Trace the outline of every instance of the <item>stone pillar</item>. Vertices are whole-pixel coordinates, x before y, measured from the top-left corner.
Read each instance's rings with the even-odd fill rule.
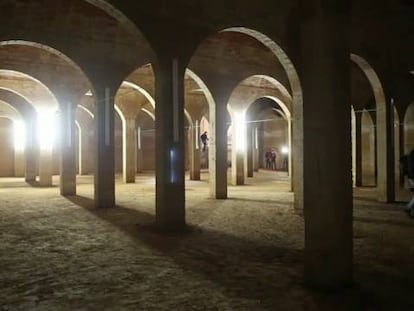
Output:
[[[62,109],[61,112],[61,134],[60,171],[60,195],[67,196],[76,195],[76,147],[75,126],[76,128],[75,119],[75,111],[76,107],[70,102],[67,101],[61,104]]]
[[[209,150],[209,165],[210,187],[210,191],[211,197],[218,199],[227,199],[228,195],[227,188],[227,129],[226,121],[227,111],[227,103],[228,97],[224,96],[217,96],[215,99],[215,104],[210,106],[210,127]]]
[[[363,174],[362,169],[362,113],[357,112],[355,116],[355,187],[359,187],[363,186],[362,179]]]
[[[260,160],[259,141],[259,136],[258,138],[259,133],[259,129],[256,125],[256,127],[254,127],[253,136],[253,163],[254,171],[257,172],[259,171],[260,165]]]
[[[393,132],[394,118],[393,101],[391,98],[387,98],[385,105],[385,109],[378,109],[376,115],[376,133],[377,141],[376,145],[377,167],[377,178],[378,200],[381,202],[395,202],[395,185],[394,162],[394,130]]]
[[[185,66],[181,63],[179,59],[167,57],[159,61],[161,62],[155,66],[155,86],[156,104],[157,102],[155,124],[156,122],[156,223],[159,228],[163,230],[174,231],[179,231],[185,228],[185,180],[184,161],[185,157],[184,138],[184,76]]]
[[[135,183],[136,168],[137,156],[137,133],[135,119],[131,118],[126,118],[123,130],[123,179],[125,183]]]
[[[302,66],[301,71],[304,105],[303,129],[304,141],[304,158],[303,163],[304,183],[305,255],[305,281],[308,286],[324,290],[340,290],[352,282],[353,237],[352,216],[351,137],[349,36],[348,31],[350,9],[346,0],[335,1],[335,5],[321,5],[320,1],[301,0],[302,11],[301,36]]]
[[[195,126],[191,126],[189,129],[188,134],[189,147],[190,153],[190,180],[200,180],[200,154],[199,137],[198,122],[197,120]]]
[[[26,136],[25,159],[25,182],[34,182],[36,179],[38,168],[37,170],[37,165],[39,152],[37,134],[37,129],[35,117],[34,115],[31,120],[28,120],[26,128]]]
[[[93,155],[93,148],[91,148],[92,141],[90,139],[90,130],[85,124],[83,127],[79,127],[78,136],[79,141],[78,143],[79,165],[79,175],[86,175],[92,173],[93,169],[92,167],[91,169],[91,158]]]
[[[115,206],[115,170],[114,125],[114,98],[116,91],[113,87],[99,85],[95,88],[96,94],[96,115],[95,120],[96,124],[96,128],[95,132],[97,145],[96,154],[94,181],[94,185],[95,207],[100,208],[110,208]]]
[[[141,126],[137,127],[137,163],[136,161],[137,168],[137,172],[139,173],[143,171],[143,156],[142,143],[142,139]]]
[[[52,186],[53,164],[52,166],[53,160],[52,153],[52,149],[49,149],[45,148],[44,150],[41,146],[39,156],[39,185],[45,187]]]
[[[245,158],[246,160],[245,166],[246,168],[246,176],[249,177],[253,177],[254,167],[254,127],[250,124],[248,124],[247,127],[247,141],[246,139],[247,145],[246,143],[247,153]]]
[[[287,171],[289,178],[289,191],[293,192],[294,190],[293,169],[293,150],[292,146],[293,130],[292,121],[290,116],[288,116],[288,121],[287,119],[288,127],[288,154],[286,155],[282,155],[282,156],[287,158]]]
[[[79,175],[83,175],[84,170],[83,155],[83,149],[82,142],[83,144],[83,139],[82,134],[83,136],[83,131],[78,122],[77,124],[77,139],[76,143],[77,161],[77,171]]]
[[[243,130],[239,127],[238,122],[235,121],[236,116],[233,116],[232,125],[232,161],[231,174],[232,180],[231,178],[232,185],[244,185],[245,181],[245,155],[246,151],[245,148],[241,148],[237,145],[241,143],[240,140],[241,137],[246,138],[246,133],[239,133]]]

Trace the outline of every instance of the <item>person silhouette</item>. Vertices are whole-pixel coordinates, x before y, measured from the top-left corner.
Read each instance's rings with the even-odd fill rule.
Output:
[[[202,151],[204,152],[206,150],[208,138],[207,135],[207,131],[205,131],[200,137],[201,141],[203,145]]]

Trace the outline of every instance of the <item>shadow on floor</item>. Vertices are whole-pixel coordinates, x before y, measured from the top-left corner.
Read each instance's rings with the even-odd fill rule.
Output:
[[[405,213],[407,217],[407,222],[400,221],[389,219],[383,219],[368,217],[355,216],[353,217],[354,221],[373,224],[376,225],[382,225],[380,224],[390,225],[410,227],[414,227],[414,221],[413,219],[410,223],[410,219],[409,214]],[[404,214],[404,211],[401,211],[402,214]]]
[[[140,210],[120,206],[110,209],[95,209],[92,199],[76,196],[67,198],[72,202],[123,231],[139,244],[143,243],[167,256],[180,266],[183,270],[202,275],[222,287],[226,296],[244,299],[258,300],[264,308],[274,309],[277,303],[289,297],[290,292],[299,292],[304,302],[304,309],[307,305],[315,306],[317,310],[386,310],[378,305],[388,306],[388,301],[391,301],[391,306],[407,305],[413,302],[398,296],[402,300],[396,303],[395,298],[395,292],[406,292],[409,296],[409,291],[396,280],[390,280],[380,273],[376,275],[367,277],[361,276],[358,281],[362,284],[368,283],[368,286],[357,286],[343,293],[335,295],[327,295],[317,292],[306,290],[303,284],[303,250],[290,248],[276,237],[269,238],[267,243],[241,238],[227,233],[221,232],[190,224],[185,232],[177,234],[170,234],[158,231],[154,224],[154,215]],[[382,283],[393,283],[393,291],[383,291]],[[373,278],[379,278],[381,282],[370,283]]]
[[[293,206],[293,202],[289,201],[271,200],[258,200],[256,199],[244,198],[230,197],[225,200],[232,201],[241,201],[246,202],[265,203],[271,203],[280,204],[285,206],[288,205]]]
[[[37,181],[26,181],[25,184],[27,184],[32,187],[35,188],[55,188],[59,186],[56,185],[50,185],[46,186],[40,185],[41,184]]]

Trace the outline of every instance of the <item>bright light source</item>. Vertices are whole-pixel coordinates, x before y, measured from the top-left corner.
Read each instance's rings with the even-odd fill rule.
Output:
[[[237,112],[235,115],[235,130],[236,138],[235,142],[236,148],[239,151],[244,151],[246,148],[246,132],[245,113],[243,112]]]
[[[282,154],[288,154],[289,152],[289,148],[285,146],[284,145],[281,149]]]
[[[92,94],[91,90],[88,90],[85,94],[85,96],[93,96],[93,92]]]
[[[56,114],[54,110],[48,110],[38,110],[38,118],[37,122],[38,126],[38,136],[41,150],[52,151],[55,139],[55,132],[57,131],[56,122]]]
[[[18,121],[14,121],[14,143],[15,151],[19,151],[20,152],[24,151],[26,143],[26,130],[25,123],[21,120],[16,120]]]

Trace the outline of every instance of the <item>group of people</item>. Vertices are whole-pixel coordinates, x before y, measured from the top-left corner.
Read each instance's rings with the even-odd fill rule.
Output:
[[[270,149],[265,152],[265,157],[266,167],[267,169],[276,170],[277,168],[276,164],[277,154],[275,150],[274,149]]]
[[[408,180],[408,186],[411,192],[414,192],[414,148],[410,153],[401,157],[400,162],[401,172],[403,176],[407,176]],[[406,211],[411,215],[409,216],[414,217],[414,196],[413,196],[409,203],[406,206]]]

